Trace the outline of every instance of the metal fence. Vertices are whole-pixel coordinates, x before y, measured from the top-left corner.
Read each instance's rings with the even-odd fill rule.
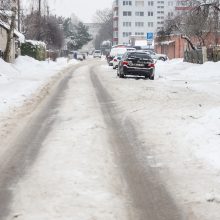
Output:
[[[194,63],[203,64],[204,62],[203,57],[203,53],[202,49],[198,49],[196,50],[185,51],[184,54],[184,61],[187,62]]]
[[[214,48],[208,48],[207,51],[207,57],[208,61],[212,61],[216,62],[220,61],[220,47],[216,47]]]
[[[220,61],[220,47],[207,48],[203,47],[204,48],[193,50],[186,50],[184,53],[184,61],[187,62],[193,63],[202,64],[207,61],[211,61],[216,62]]]

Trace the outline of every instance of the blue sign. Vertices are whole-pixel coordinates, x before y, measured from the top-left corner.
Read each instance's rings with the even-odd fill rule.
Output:
[[[153,32],[148,32],[147,35],[147,40],[153,40]]]

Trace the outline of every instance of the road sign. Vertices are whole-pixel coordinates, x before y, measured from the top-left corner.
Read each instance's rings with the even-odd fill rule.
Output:
[[[147,35],[147,39],[148,41],[152,41],[153,39],[153,32],[148,32]]]

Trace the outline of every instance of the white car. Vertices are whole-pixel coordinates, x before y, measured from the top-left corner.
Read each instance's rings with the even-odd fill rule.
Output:
[[[113,65],[113,69],[119,68],[118,67],[118,65],[123,55],[124,54],[120,54],[120,55],[115,56],[112,61]]]
[[[79,53],[77,55],[77,60],[83,61],[84,57],[83,58],[83,54]]]
[[[158,54],[151,50],[145,50],[144,52],[148,53],[152,58],[152,59],[156,60],[160,60],[165,61],[168,59],[167,55],[163,54]]]

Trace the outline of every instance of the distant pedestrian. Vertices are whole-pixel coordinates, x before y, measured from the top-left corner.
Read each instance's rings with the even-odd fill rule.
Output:
[[[74,52],[74,59],[77,59],[77,54],[78,53]]]

